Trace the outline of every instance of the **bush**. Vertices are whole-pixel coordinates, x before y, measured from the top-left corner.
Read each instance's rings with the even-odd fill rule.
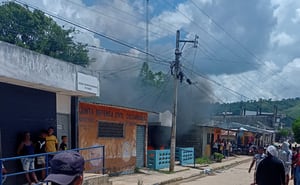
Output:
[[[202,157],[200,158],[196,158],[196,164],[210,164],[212,161],[208,158],[210,157]]]
[[[214,158],[217,162],[220,161],[218,162],[222,161],[222,160],[224,157],[224,155],[220,153],[216,152],[214,154]]]
[[[294,135],[295,141],[298,143],[300,143],[300,118],[299,118],[292,124],[292,128]]]

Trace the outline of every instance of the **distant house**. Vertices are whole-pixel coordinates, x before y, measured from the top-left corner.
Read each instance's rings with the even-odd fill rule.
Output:
[[[276,129],[285,124],[281,122],[284,120],[282,119],[286,116],[280,114],[274,113],[254,111],[244,110],[242,115],[224,114],[218,115],[211,117],[212,120],[219,121],[224,121],[225,119],[230,122],[236,122],[257,127],[269,129]]]
[[[193,125],[189,132],[180,138],[177,142],[179,146],[188,147],[194,147],[196,157],[209,156],[211,155],[213,141],[220,140],[224,139],[232,142],[230,143],[247,146],[250,143],[261,145],[273,143],[275,138],[275,134],[273,130],[263,129],[235,122],[223,122],[211,120],[209,121]]]

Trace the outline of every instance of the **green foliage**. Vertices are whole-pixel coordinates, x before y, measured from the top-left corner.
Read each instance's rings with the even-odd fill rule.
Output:
[[[294,119],[298,119],[296,118],[300,117],[300,103],[293,105],[285,110],[282,111]],[[298,102],[296,98],[295,100],[297,102]]]
[[[286,128],[282,128],[284,129],[280,129],[278,133],[279,134],[281,135],[279,136],[285,137],[289,136],[290,132],[290,130]]]
[[[63,60],[69,62],[84,66],[88,65],[89,61],[88,52],[85,45],[79,43],[75,43],[73,40],[72,34],[75,34],[75,29],[69,29],[65,30],[58,25],[54,20],[47,16],[42,12],[38,10],[31,11],[28,7],[24,7],[13,2],[9,2],[3,4],[0,8],[0,40],[14,44],[18,46],[33,50],[46,55]]]
[[[155,73],[149,67],[148,63],[144,62],[142,68],[140,72],[140,76],[142,80],[143,84],[157,87],[161,87],[165,82],[167,75],[160,71]]]
[[[298,119],[293,123],[292,128],[294,134],[294,138],[297,143],[300,143],[300,118]]]
[[[213,162],[208,158],[210,157],[202,157],[200,158],[196,158],[196,162],[195,160],[196,164],[209,164]]]
[[[243,108],[250,111],[256,111],[260,109],[263,112],[274,112],[274,109],[276,105],[278,109],[278,113],[281,114],[279,113],[285,114],[292,119],[297,119],[300,115],[300,98],[288,98],[290,99],[285,99],[274,101],[271,99],[266,100],[262,99],[258,100],[260,101],[253,100],[245,102],[240,102],[228,103],[224,104],[216,103],[214,105],[214,110],[215,114],[223,112],[226,110],[233,113],[233,114],[238,115],[240,114]]]
[[[214,159],[217,161],[222,161],[222,160],[224,157],[224,155],[220,153],[216,152],[212,155],[214,155]]]

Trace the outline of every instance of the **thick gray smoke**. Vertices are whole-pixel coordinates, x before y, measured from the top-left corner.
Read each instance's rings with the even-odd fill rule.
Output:
[[[100,81],[100,97],[92,100],[95,102],[139,109],[157,112],[163,112],[167,110],[173,112],[174,81],[172,76],[170,74],[163,85],[157,87],[145,84],[139,75],[142,65],[142,61],[133,61],[130,59],[124,57],[107,54],[108,55],[103,57],[107,62],[98,62],[90,66],[94,69],[98,69],[101,77]],[[214,100],[209,96],[214,93],[207,82],[200,79],[190,79],[195,84],[189,85],[185,82],[179,84],[178,93],[178,104],[177,125],[178,135],[184,134],[188,131],[192,124],[198,123],[207,118],[210,114],[209,103]],[[161,71],[167,73],[168,68],[161,67]],[[157,67],[152,65],[152,68]]]

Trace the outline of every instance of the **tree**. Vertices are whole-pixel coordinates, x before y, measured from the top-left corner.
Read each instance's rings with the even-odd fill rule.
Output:
[[[288,129],[285,128],[281,129],[277,132],[279,133],[281,137],[285,137],[289,136],[290,132],[289,133],[289,129]]]
[[[160,71],[155,73],[151,70],[148,64],[149,63],[144,62],[140,72],[140,77],[145,85],[148,85],[156,87],[161,87],[166,81],[167,75]]]
[[[69,62],[71,62],[79,65],[86,66],[89,64],[90,60],[88,56],[88,51],[85,45],[73,41],[73,36],[71,36],[75,34],[75,29],[64,29],[57,24],[53,19],[45,15],[42,11],[36,10],[31,11],[28,7],[24,7],[13,2],[9,2],[3,4],[0,8],[0,40],[14,44],[18,46],[22,47],[56,58]]]
[[[295,141],[298,143],[300,143],[300,118],[299,118],[292,124],[292,128],[294,135]]]

